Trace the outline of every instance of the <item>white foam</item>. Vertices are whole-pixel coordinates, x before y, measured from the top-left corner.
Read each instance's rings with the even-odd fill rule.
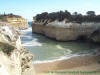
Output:
[[[84,56],[90,56],[92,54],[80,54],[82,55],[78,54],[71,54],[73,55],[66,56],[62,56],[58,59],[50,60],[39,61],[41,60],[33,61],[33,65],[34,64],[46,63],[55,62],[56,61],[67,60],[73,57]]]
[[[57,48],[62,50],[66,50],[64,51],[64,55],[69,54],[73,53],[72,52],[72,51],[73,50],[64,48],[60,45],[56,45]]]
[[[26,43],[23,43],[22,46],[42,46],[42,44],[36,41],[38,39],[35,39]]]
[[[31,27],[29,28],[24,30],[20,30],[21,34],[22,34],[21,37],[33,40],[31,41],[25,42],[21,45],[24,46],[42,46],[42,44],[38,42],[38,39],[36,38],[34,38],[30,35],[24,35],[30,32],[32,32],[32,28]]]
[[[37,40],[39,39],[35,38],[31,41],[39,41]]]
[[[71,54],[72,52],[72,50],[68,49],[65,48],[60,45],[56,45],[57,48],[63,50],[64,50],[64,56],[59,57],[59,59],[48,60],[40,61],[42,60],[33,61],[33,64],[37,64],[44,63],[53,62],[66,59],[69,59],[73,57],[82,56],[82,53],[81,55],[77,54]],[[26,46],[42,46],[42,44],[40,42],[39,43],[37,38],[34,38],[28,35],[24,35],[26,34],[33,31],[31,30],[33,29],[29,28],[25,30],[21,30],[22,36],[23,37],[30,39],[32,39],[32,41],[25,42],[21,45]],[[86,54],[83,54],[84,57]]]
[[[29,36],[25,35],[27,36],[22,35],[22,37],[30,39],[32,39],[32,36]]]
[[[61,45],[57,45],[55,46],[59,49],[66,49],[61,46]]]
[[[26,34],[30,32],[32,32],[32,28],[30,26],[29,28],[24,30],[20,30],[21,34]]]
[[[40,61],[41,60],[33,61],[33,64],[40,64],[40,63],[49,63],[49,62],[55,62],[55,61],[65,60],[65,59],[67,60],[68,59],[72,58],[72,57],[82,56],[82,55],[78,55],[78,54],[70,55],[70,56],[62,56],[59,59],[54,59],[54,60],[45,60],[45,61]],[[84,56],[84,55],[83,56]]]
[[[71,54],[72,52],[72,50],[70,49],[66,49],[65,54]]]

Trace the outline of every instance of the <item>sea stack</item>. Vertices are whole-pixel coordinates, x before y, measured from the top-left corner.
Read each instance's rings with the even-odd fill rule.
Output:
[[[37,14],[34,18],[34,20],[32,24],[32,31],[33,33],[37,33],[42,34],[50,38],[52,38],[59,41],[72,41],[80,39],[85,40],[90,40],[96,42],[98,41],[99,42],[97,38],[99,38],[100,34],[99,36],[100,32],[99,34],[100,25],[100,21],[96,17],[88,15],[80,15],[82,14],[76,15],[72,15],[68,12],[67,11],[63,12],[60,11],[60,12],[47,13],[45,12],[41,14]],[[98,31],[98,34],[97,35],[93,32],[95,32]],[[91,17],[90,19],[88,18]],[[98,15],[97,17],[99,17]],[[94,36],[96,35],[96,37]],[[54,16],[55,15],[57,16]]]

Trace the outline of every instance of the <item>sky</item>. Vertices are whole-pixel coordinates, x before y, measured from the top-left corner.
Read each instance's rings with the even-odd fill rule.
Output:
[[[29,19],[27,20],[31,21],[33,20],[33,16],[36,16],[34,15],[39,14],[43,12],[54,12],[62,10],[62,11],[67,10],[72,13],[74,12],[78,12],[84,14],[88,11],[89,11],[91,10],[96,12],[96,14],[100,14],[100,0],[0,0],[0,14],[3,14],[5,12],[6,14],[11,13],[22,16],[24,18]]]

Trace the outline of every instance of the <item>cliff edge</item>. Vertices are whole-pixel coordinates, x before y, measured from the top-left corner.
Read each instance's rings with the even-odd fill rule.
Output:
[[[100,27],[100,23],[99,22],[95,23],[97,22],[84,22],[80,23],[74,22],[67,22],[64,20],[65,21],[60,21],[60,22],[56,20],[57,21],[50,22],[46,24],[42,23],[34,22],[32,24],[32,32],[35,33],[39,33],[51,38],[55,39],[59,41],[71,41],[80,39],[89,40],[96,42],[98,41],[99,44],[100,38],[99,40],[100,34],[99,36],[100,32],[99,31]],[[94,33],[97,31],[98,31],[98,33]]]
[[[55,39],[59,41],[71,41],[79,39],[84,40],[90,40],[97,43],[100,43],[100,38],[99,40],[100,36],[100,15],[96,15],[94,11],[88,11],[87,10],[86,15],[80,14],[82,13],[74,12],[73,14],[66,10],[64,11],[60,11],[48,13],[49,12],[44,12],[33,17],[32,30],[33,32],[42,34],[48,37]]]
[[[19,33],[15,28],[11,26],[1,24],[3,25],[1,26],[0,27],[0,75],[35,75],[34,69],[32,64],[33,56],[32,54],[31,54],[25,49],[21,46],[21,42],[20,38]]]
[[[28,28],[28,21],[20,16],[11,14],[6,14],[8,15],[4,14],[6,15],[0,15],[0,22],[6,23],[7,25],[11,25],[19,28],[22,29]]]

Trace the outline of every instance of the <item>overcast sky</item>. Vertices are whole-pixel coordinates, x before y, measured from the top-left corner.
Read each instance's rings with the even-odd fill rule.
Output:
[[[85,14],[86,11],[92,10],[96,12],[96,14],[100,14],[100,0],[0,0],[0,13],[5,13],[3,12],[8,13],[12,13],[18,15],[20,15],[25,18],[29,20],[30,21],[32,21],[34,15],[35,16],[37,14],[44,12],[53,12],[61,10],[67,10],[72,13],[73,12],[77,11],[78,12],[84,14]]]

